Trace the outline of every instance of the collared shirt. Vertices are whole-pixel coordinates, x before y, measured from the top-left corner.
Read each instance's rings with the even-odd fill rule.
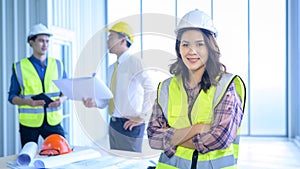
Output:
[[[116,80],[116,87],[114,96],[114,103],[115,107],[112,116],[116,117],[133,116],[145,117],[147,112],[151,110],[152,104],[153,106],[152,92],[156,90],[156,87],[148,75],[146,71],[143,70],[142,64],[140,59],[130,54],[128,50],[122,54],[117,60],[118,64],[118,68]],[[108,101],[102,100],[96,100],[98,108],[103,108],[108,105]],[[112,75],[114,70],[114,63],[108,67],[108,79],[112,79]],[[110,86],[110,80],[108,82],[108,86]]]
[[[208,132],[198,134],[193,137],[192,140],[197,150],[201,153],[206,153],[214,150],[221,149],[225,148],[232,143],[236,136],[237,131],[240,125],[243,115],[241,100],[237,94],[235,88],[234,83],[231,83],[224,96],[216,107],[210,128]],[[176,129],[172,128],[168,125],[168,122],[164,116],[162,111],[156,100],[153,108],[153,112],[148,124],[147,133],[148,133],[149,143],[151,147],[156,149],[163,150],[165,154],[169,157],[173,156],[176,151],[176,146],[171,146],[171,140],[175,133]],[[201,88],[198,84],[195,88],[186,90],[188,97],[188,101],[189,107],[194,103]],[[186,82],[184,86],[187,86]]]
[[[8,94],[9,94],[8,99],[8,101],[13,105],[12,100],[15,96],[19,96],[21,89],[18,82],[14,68],[13,66],[12,69],[12,73],[10,87]],[[44,81],[44,78],[47,67],[47,60],[49,59],[45,59],[44,63],[43,64],[36,58],[32,55],[32,56],[28,58],[35,68],[39,76],[42,83],[43,85]],[[63,78],[67,78],[66,72],[64,70],[63,74]]]

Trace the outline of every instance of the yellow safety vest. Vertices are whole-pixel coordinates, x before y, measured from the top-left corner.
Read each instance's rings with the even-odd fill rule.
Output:
[[[186,91],[185,91],[181,77],[172,77],[159,84],[158,92],[158,102],[161,107],[165,117],[166,117],[169,125],[176,129],[184,128],[190,126],[191,126],[188,116],[188,102]],[[205,124],[211,124],[214,113],[214,109],[218,104],[227,90],[227,89],[233,80],[237,92],[241,99],[243,108],[244,111],[246,93],[245,92],[245,86],[241,78],[225,72],[220,80],[218,86],[212,86],[205,92],[201,90],[192,108],[191,116],[192,124],[196,124],[200,123]],[[198,153],[197,168],[202,169],[232,169],[236,168],[238,153],[239,135],[240,127],[236,138],[233,143],[226,148],[221,150],[215,150],[204,154]],[[193,152],[196,150],[180,146],[177,146],[176,153],[170,158],[163,153],[161,155],[156,169],[183,169],[191,167]]]
[[[26,58],[14,64],[14,68],[16,75],[18,81],[21,89],[20,96],[22,98],[29,98],[33,96],[38,94],[43,93],[43,86],[38,74],[35,68],[28,58]],[[60,91],[55,85],[52,81],[53,80],[61,79],[63,76],[63,66],[62,62],[53,58],[48,58],[47,67],[44,79],[44,93],[53,100],[59,99]],[[42,125],[44,118],[44,107],[42,106],[33,107],[26,105],[18,105],[19,113],[19,120],[22,125],[30,127],[39,127]],[[47,116],[47,121],[51,126],[59,124],[62,120],[62,112],[61,107],[46,108]]]

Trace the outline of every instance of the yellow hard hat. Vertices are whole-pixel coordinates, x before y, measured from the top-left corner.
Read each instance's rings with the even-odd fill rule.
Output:
[[[112,31],[123,34],[123,36],[124,34],[126,38],[129,43],[133,43],[133,41],[134,41],[132,28],[126,23],[121,21],[122,22],[119,22],[112,26],[112,28],[107,30],[108,31]]]

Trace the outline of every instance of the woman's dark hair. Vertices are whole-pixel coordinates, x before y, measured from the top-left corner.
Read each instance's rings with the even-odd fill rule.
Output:
[[[183,33],[188,30],[197,30],[201,32],[202,32],[204,39],[205,44],[208,50],[208,61],[207,59],[205,70],[201,80],[201,86],[204,91],[207,91],[210,87],[212,85],[217,85],[218,81],[217,76],[220,75],[221,77],[222,72],[226,72],[226,67],[219,61],[220,57],[220,51],[218,46],[211,32],[203,29],[197,28],[186,28],[179,31],[178,32],[175,47],[177,58],[175,62],[170,66],[170,73],[175,75],[176,76],[181,74],[183,78],[187,78],[188,81],[190,79],[188,69],[185,65],[182,60],[182,56],[180,54],[180,48],[181,38]]]

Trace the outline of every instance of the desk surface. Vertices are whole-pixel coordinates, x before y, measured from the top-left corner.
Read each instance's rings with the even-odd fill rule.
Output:
[[[107,154],[95,159],[86,160],[74,163],[59,167],[60,168],[76,169],[80,168],[93,169],[100,169],[98,168],[105,169],[145,169],[149,166],[154,166],[155,161],[157,161],[157,158],[139,159],[134,159],[115,156]],[[0,168],[3,169],[11,169],[7,164],[7,162],[14,161],[16,161],[17,155],[10,155],[12,156],[1,157],[0,160]]]
[[[0,160],[0,168],[3,169],[11,169],[7,166],[7,162],[10,161],[15,161],[17,157],[17,155],[10,155],[12,156],[1,157]]]

